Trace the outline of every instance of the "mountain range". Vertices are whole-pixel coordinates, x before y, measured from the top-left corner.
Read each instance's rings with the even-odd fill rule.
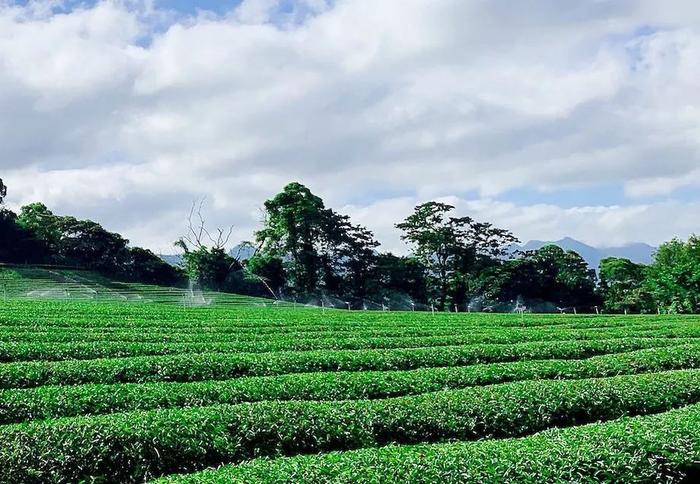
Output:
[[[566,237],[556,241],[548,241],[532,240],[522,245],[512,245],[509,252],[512,253],[518,250],[523,251],[536,250],[548,245],[556,245],[565,250],[572,250],[578,253],[588,264],[592,268],[597,269],[601,260],[607,257],[615,257],[626,258],[636,263],[649,264],[652,262],[654,253],[656,248],[644,243],[633,243],[622,246],[598,248],[591,246],[570,237]]]

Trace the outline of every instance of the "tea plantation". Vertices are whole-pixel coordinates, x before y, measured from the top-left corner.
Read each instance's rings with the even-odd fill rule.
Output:
[[[0,482],[257,482],[645,482],[692,481],[700,476],[700,318],[688,316],[537,315],[351,311],[244,305],[186,307],[173,303],[154,304],[100,300],[45,300],[9,297],[0,301]]]

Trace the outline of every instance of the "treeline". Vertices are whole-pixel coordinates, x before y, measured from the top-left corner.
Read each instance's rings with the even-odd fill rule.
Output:
[[[107,231],[98,223],[88,220],[80,220],[70,216],[59,216],[54,214],[42,203],[34,203],[22,207],[18,215],[3,206],[4,198],[7,194],[7,188],[0,178],[0,262],[22,264],[40,264],[63,265],[96,271],[113,278],[154,284],[173,285],[184,283],[184,275],[182,271],[168,264],[149,250],[129,246],[129,241],[118,234]]]
[[[55,215],[40,203],[24,206],[18,215],[0,207],[0,262],[64,264],[99,271],[109,276],[160,284],[181,284],[190,279],[205,288],[316,303],[323,301],[341,307],[378,309],[383,307],[467,311],[553,311],[654,313],[659,312],[690,313],[700,312],[700,239],[694,236],[687,241],[673,240],[662,245],[649,267],[616,257],[602,260],[597,274],[578,253],[550,245],[534,251],[511,252],[518,240],[510,231],[455,214],[454,206],[431,201],[420,205],[404,220],[396,225],[410,249],[407,256],[381,252],[372,232],[326,206],[321,198],[299,183],[290,183],[278,194],[265,202],[263,227],[244,246],[253,256],[243,259],[226,251],[230,230],[208,230],[200,213],[199,224],[193,223],[194,207],[190,217],[189,233],[175,243],[183,252],[182,268],[172,267],[148,250],[130,247],[127,240],[91,221]],[[7,191],[0,180],[0,205]]]
[[[240,290],[240,280],[263,281],[266,291],[281,299],[318,302],[325,300],[339,307],[368,308],[391,307],[461,311],[500,311],[529,310],[543,312],[569,311],[590,312],[700,312],[700,239],[692,237],[686,242],[674,240],[661,246],[652,265],[644,266],[619,257],[602,260],[597,274],[578,253],[550,245],[537,250],[511,253],[512,246],[519,241],[510,231],[471,218],[456,216],[454,206],[436,202],[422,203],[403,221],[396,225],[410,248],[409,255],[403,256],[379,251],[373,233],[324,205],[324,201],[300,183],[290,183],[278,194],[265,202],[263,227],[249,245],[255,248],[254,256],[244,261],[236,261],[220,247],[209,248],[196,244],[196,250],[189,250],[184,240],[179,243],[185,250],[185,266],[191,277],[218,288]],[[230,266],[240,275],[232,280]]]

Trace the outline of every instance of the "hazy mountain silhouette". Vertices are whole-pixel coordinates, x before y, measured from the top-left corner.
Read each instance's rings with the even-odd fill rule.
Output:
[[[510,252],[518,250],[526,251],[539,249],[547,245],[556,245],[565,250],[572,250],[576,252],[584,258],[590,267],[597,269],[601,260],[607,257],[615,257],[626,258],[637,263],[648,264],[652,262],[653,254],[656,249],[648,244],[642,243],[633,243],[617,247],[611,247],[597,248],[584,243],[569,237],[564,238],[556,241],[548,241],[532,240],[522,245],[515,245],[511,247]]]

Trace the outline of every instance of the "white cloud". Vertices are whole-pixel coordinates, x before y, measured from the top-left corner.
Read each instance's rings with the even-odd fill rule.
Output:
[[[700,215],[700,202],[683,203],[675,202],[621,206],[591,206],[564,208],[549,204],[521,205],[489,199],[467,200],[454,197],[446,197],[439,200],[455,205],[458,214],[467,214],[480,221],[488,220],[500,227],[508,228],[523,242],[530,240],[558,240],[565,237],[572,237],[594,246],[602,247],[622,245],[642,241],[655,245],[669,239],[669,233],[684,238],[698,231],[696,220]],[[355,219],[372,229],[385,243],[385,249],[404,254],[406,248],[393,224],[411,214],[415,205],[425,200],[408,197],[383,200],[369,206],[345,206],[345,210]]]
[[[512,229],[523,238],[569,235],[600,244],[636,240],[654,242],[690,231],[685,220],[665,221],[672,209],[697,213],[696,201],[673,202],[673,191],[700,186],[700,89],[700,7],[696,2],[639,0],[582,2],[576,7],[546,0],[531,2],[456,0],[338,0],[332,8],[326,0],[298,0],[291,11],[280,12],[280,1],[247,0],[226,16],[200,14],[180,20],[146,2],[114,0],[56,15],[52,2],[33,2],[25,8],[0,2],[0,174],[10,187],[10,201],[15,205],[40,199],[59,211],[95,217],[139,243],[159,248],[174,238],[193,198],[208,195],[213,223],[235,222],[242,238],[255,228],[262,201],[294,178],[308,184],[334,207],[345,206],[370,226],[389,227],[407,213],[406,206],[428,197],[475,198],[463,208]],[[628,205],[618,206],[592,199],[579,208],[498,201],[510,189],[546,190],[619,185],[630,198]],[[390,249],[400,247],[395,235],[382,228],[379,232]],[[167,21],[174,23],[164,30],[153,30]]]

